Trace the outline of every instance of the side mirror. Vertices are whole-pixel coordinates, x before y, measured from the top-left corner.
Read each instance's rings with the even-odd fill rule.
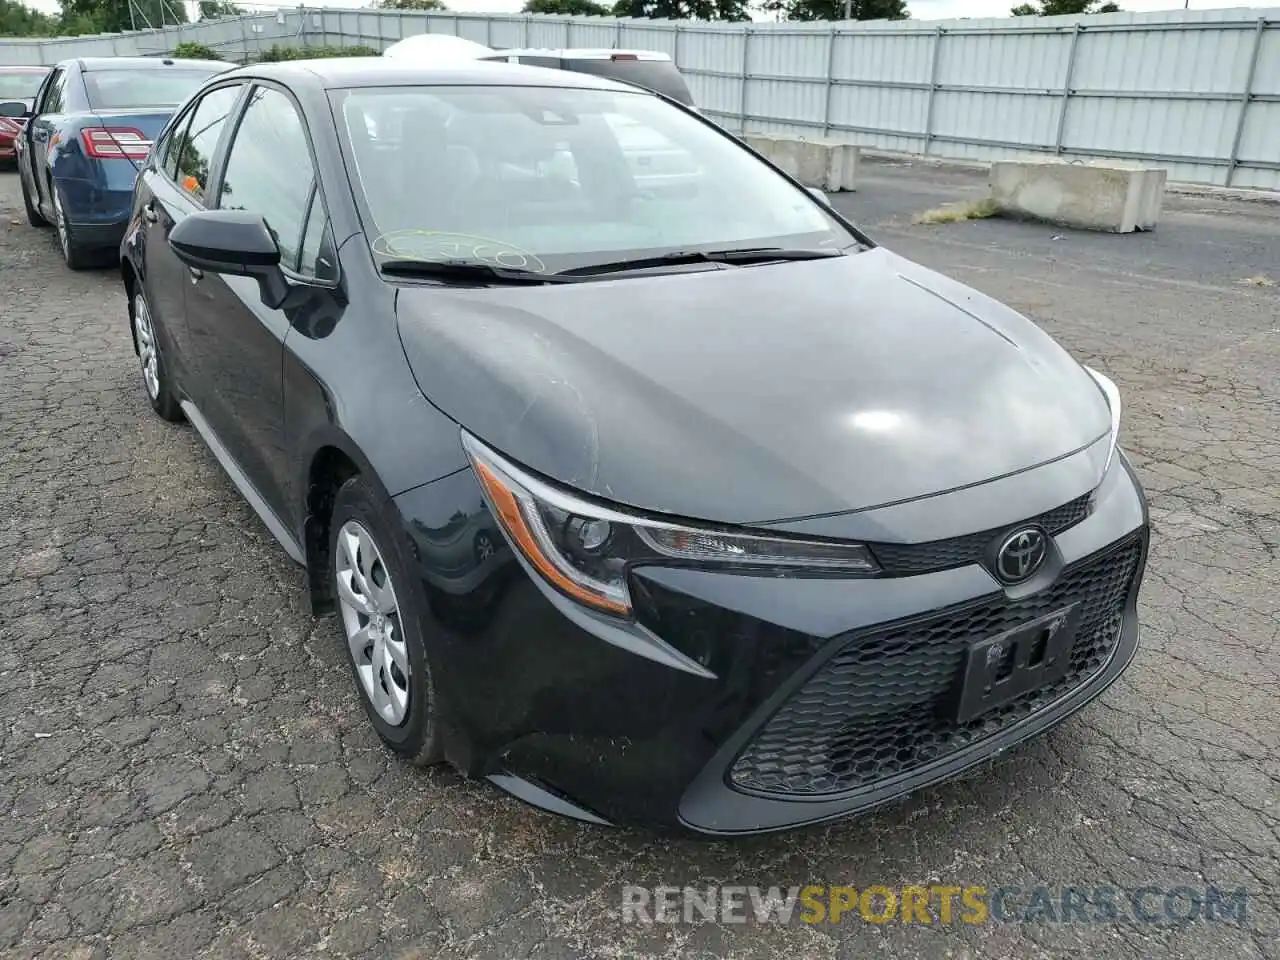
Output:
[[[225,210],[207,210],[188,215],[172,228],[167,242],[181,261],[191,268],[218,273],[252,277],[257,280],[263,304],[277,310],[284,302],[291,289],[280,267],[280,253],[276,242],[262,216],[243,211]]]
[[[806,188],[811,195],[825,206],[831,207],[830,199],[824,190],[817,187],[808,187]]]
[[[0,102],[0,117],[12,119],[21,119],[29,116],[29,109],[26,104],[20,101],[7,101],[5,102]]]

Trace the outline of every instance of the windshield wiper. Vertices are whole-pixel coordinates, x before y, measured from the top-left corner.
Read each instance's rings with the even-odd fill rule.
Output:
[[[608,273],[701,263],[719,263],[739,265],[785,261],[815,260],[843,256],[843,251],[836,249],[808,248],[756,247],[752,248],[733,248],[718,250],[702,250],[676,251],[659,255],[588,265],[558,272],[555,276],[564,277],[587,276]]]
[[[424,277],[436,278],[446,281],[470,281],[488,284],[532,285],[569,282],[574,278],[517,268],[505,267],[478,261],[452,259],[446,260],[428,260],[397,259],[386,261],[380,264],[381,273],[393,276]]]

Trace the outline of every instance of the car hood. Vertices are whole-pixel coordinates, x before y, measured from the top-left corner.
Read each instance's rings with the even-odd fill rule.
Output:
[[[1034,467],[1078,450],[1106,433],[1110,422],[1104,397],[1083,368],[1030,321],[986,296],[879,248],[861,254],[823,260],[521,288],[402,287],[397,298],[398,325],[408,360],[427,399],[489,445],[538,473],[589,494],[652,511],[719,522],[744,524],[851,511],[942,493]]]

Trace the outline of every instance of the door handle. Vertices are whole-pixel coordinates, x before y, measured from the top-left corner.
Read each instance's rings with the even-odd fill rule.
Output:
[[[158,220],[158,215],[156,212],[152,203],[148,202],[142,209],[143,216],[146,221],[155,224]]]

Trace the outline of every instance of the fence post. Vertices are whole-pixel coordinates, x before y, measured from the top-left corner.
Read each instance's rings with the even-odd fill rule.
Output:
[[[833,23],[830,31],[826,71],[826,87],[824,111],[823,138],[829,137],[831,130],[832,104],[834,88],[834,68],[837,39],[837,26]]]
[[[527,15],[524,18],[524,27],[523,40],[521,47],[528,49],[531,45],[530,41],[531,31],[531,16]]]
[[[678,68],[681,63],[680,55],[681,53],[681,26],[678,20],[674,26],[673,51],[673,61]]]
[[[1059,109],[1055,142],[1055,155],[1060,155],[1063,150],[1063,142],[1065,126],[1072,86],[1077,47],[1083,28],[1078,21],[1074,26],[1069,48],[1068,58]]]
[[[615,18],[615,35],[613,49],[617,50],[621,48],[622,35],[623,31],[623,22],[622,18]]]
[[[572,40],[574,23],[573,19],[569,19],[566,23],[565,43],[564,46],[569,49],[573,48]]]
[[[933,135],[933,126],[934,106],[938,83],[940,52],[945,32],[943,28],[940,26],[935,28],[925,128],[924,133],[924,143],[922,153],[928,155]]]
[[[750,50],[752,34],[751,26],[744,27],[743,50],[741,61],[739,116],[740,120],[739,127],[739,134],[746,134],[748,79],[750,75]]]
[[[1245,82],[1240,100],[1240,110],[1234,135],[1224,185],[1231,187],[1235,172],[1239,164],[1239,152],[1249,107],[1252,97],[1252,91],[1266,22],[1265,18],[1259,18],[1256,24],[1254,40]]]

